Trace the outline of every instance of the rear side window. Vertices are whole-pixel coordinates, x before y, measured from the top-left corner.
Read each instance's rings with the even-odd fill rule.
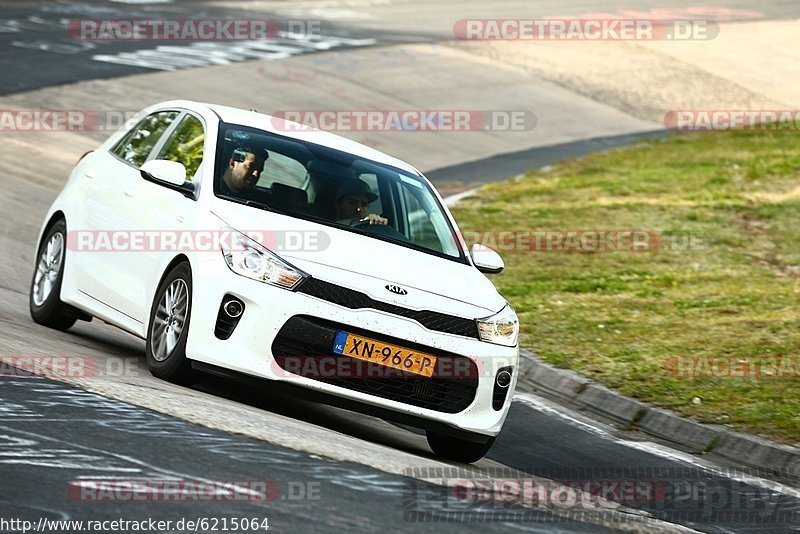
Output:
[[[144,163],[155,145],[170,125],[180,113],[176,111],[164,111],[149,115],[121,140],[113,150],[113,154],[138,167]]]
[[[204,137],[204,129],[200,120],[192,115],[186,115],[170,137],[158,156],[158,159],[165,159],[182,163],[186,169],[187,180],[191,181],[198,169],[203,159]]]

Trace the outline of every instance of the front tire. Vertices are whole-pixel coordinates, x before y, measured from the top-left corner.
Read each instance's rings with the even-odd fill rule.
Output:
[[[495,437],[488,438],[488,441],[484,443],[479,443],[442,434],[427,429],[426,434],[428,444],[436,455],[445,459],[459,462],[468,463],[476,462],[486,455],[494,443]]]
[[[185,352],[191,313],[192,279],[189,263],[181,263],[174,267],[163,280],[157,291],[152,305],[146,344],[146,362],[152,375],[167,381],[183,385],[191,385],[197,380]]]
[[[36,323],[59,330],[65,330],[73,326],[77,319],[76,313],[71,313],[71,308],[60,300],[60,296],[63,278],[66,248],[66,222],[62,219],[58,219],[48,230],[38,246],[36,267],[32,279],[29,297],[29,303],[30,315]]]

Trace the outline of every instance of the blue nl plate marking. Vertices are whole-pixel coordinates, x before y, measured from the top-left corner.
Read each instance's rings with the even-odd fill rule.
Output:
[[[336,336],[333,348],[333,352],[339,354],[344,354],[344,350],[346,343],[348,335],[346,332],[339,331]]]

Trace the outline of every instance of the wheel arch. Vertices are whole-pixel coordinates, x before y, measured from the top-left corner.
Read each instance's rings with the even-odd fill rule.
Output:
[[[57,221],[59,219],[63,219],[66,226],[66,215],[61,209],[57,209],[59,210],[54,211],[51,216],[44,228],[43,233],[47,232]]]
[[[148,313],[144,335],[146,336],[151,326],[151,319],[153,308],[156,304],[155,299],[159,289],[167,276],[176,266],[182,263],[186,263],[188,265],[190,274],[193,278],[193,271],[191,262],[187,255],[180,253],[170,260],[163,270],[161,275],[151,294],[151,305]],[[192,284],[192,291],[194,287],[194,284]]]
[[[66,217],[62,210],[55,210],[41,227],[33,257],[33,265],[34,273],[29,292],[30,312],[34,321],[40,324],[61,330],[65,330],[72,326],[77,320],[92,321],[92,315],[68,303],[62,301],[63,285],[67,261],[68,238]],[[59,292],[55,298],[55,305],[52,301],[48,304],[49,296],[43,300],[42,304],[35,304],[33,300],[33,287],[40,256],[43,252],[45,245],[45,238],[58,223],[62,223],[65,231],[63,257],[57,283],[53,290]],[[40,315],[44,309],[45,316]]]
[[[58,209],[52,213],[46,223],[42,227],[39,234],[36,244],[36,255],[38,255],[39,248],[41,247],[43,238],[52,227],[60,220],[64,221],[65,226],[67,226],[67,221],[66,216],[62,210]],[[34,262],[37,260],[34,258]],[[68,237],[68,235],[64,237]]]

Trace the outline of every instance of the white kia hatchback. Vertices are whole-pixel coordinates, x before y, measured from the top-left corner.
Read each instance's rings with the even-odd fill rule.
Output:
[[[147,108],[103,144],[80,160],[47,214],[40,233],[30,296],[30,313],[36,322],[62,330],[95,316],[146,340],[146,361],[153,376],[189,385],[200,372],[264,379],[264,387],[280,387],[329,403],[425,429],[432,451],[445,458],[472,463],[486,454],[505,421],[518,375],[518,319],[484,274],[500,272],[504,263],[494,251],[475,245],[470,253],[441,197],[421,173],[404,162],[344,138],[255,112],[186,101],[171,101]]]

